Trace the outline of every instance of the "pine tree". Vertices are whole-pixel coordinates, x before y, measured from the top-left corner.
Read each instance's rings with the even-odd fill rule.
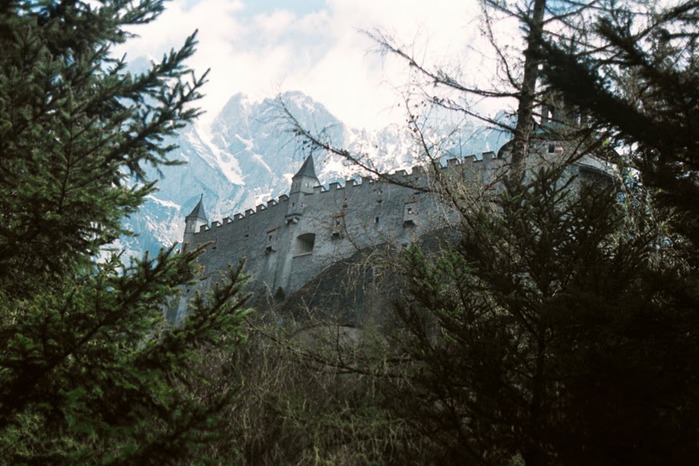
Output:
[[[648,286],[663,290],[666,298],[658,303],[663,312],[646,316],[645,324],[653,326],[673,308],[682,310],[682,318],[672,322],[674,337],[662,339],[667,325],[658,325],[655,348],[645,353],[647,364],[655,364],[665,372],[655,382],[664,385],[666,392],[660,391],[648,401],[656,404],[658,411],[664,413],[667,422],[675,421],[679,430],[673,434],[687,444],[699,444],[697,425],[686,420],[697,417],[699,406],[699,380],[696,361],[699,348],[699,211],[696,200],[699,195],[699,139],[696,124],[699,117],[699,59],[697,44],[699,37],[699,2],[688,0],[660,5],[638,2],[615,4],[599,12],[594,23],[595,48],[588,48],[576,42],[549,41],[544,43],[544,74],[550,84],[586,113],[610,146],[616,147],[621,155],[613,161],[628,168],[634,183],[643,186],[648,204],[645,215],[665,225],[661,235],[664,250],[672,249],[677,266],[664,273]],[[657,359],[660,355],[673,357],[672,363],[661,364]],[[668,394],[672,390],[683,390],[685,396],[674,398]]]
[[[144,177],[143,166],[169,164],[167,138],[199,114],[191,105],[199,96],[205,77],[197,77],[182,64],[195,50],[194,36],[143,73],[129,73],[125,60],[111,57],[112,48],[130,37],[124,27],[151,22],[164,8],[160,0],[83,2],[50,0],[38,2],[9,1],[0,3],[0,268],[0,461],[4,463],[160,463],[204,451],[207,439],[215,433],[218,412],[233,399],[234,387],[227,385],[215,395],[198,389],[224,376],[224,371],[202,364],[210,347],[234,348],[240,339],[240,324],[245,315],[240,268],[231,271],[229,280],[218,285],[211,296],[198,299],[192,306],[189,319],[179,328],[170,328],[164,323],[163,312],[181,285],[196,279],[196,252],[177,255],[172,247],[155,257],[123,263],[118,253],[104,259],[104,248],[125,232],[120,224],[124,216],[134,212],[155,186]]]
[[[598,12],[592,24],[594,48],[572,40],[563,41],[550,39],[542,44],[545,75],[550,84],[564,94],[569,101],[585,111],[612,144],[624,149],[630,156],[616,162],[625,164],[640,172],[643,185],[656,190],[654,198],[664,206],[673,208],[677,214],[672,221],[675,230],[699,247],[699,207],[695,201],[699,194],[699,138],[695,123],[699,118],[699,57],[697,53],[699,34],[699,2],[688,0],[664,7],[657,7],[640,2],[624,5],[614,3]]]
[[[396,356],[387,390],[394,410],[430,441],[439,464],[506,464],[518,457],[527,464],[690,464],[696,457],[696,378],[691,361],[696,351],[686,330],[697,323],[695,314],[672,291],[679,283],[674,260],[662,257],[656,226],[644,220],[643,207],[622,208],[614,189],[583,185],[559,169],[545,169],[523,184],[508,181],[493,203],[464,214],[463,239],[458,243],[433,254],[414,248],[408,255],[405,267],[409,296],[397,304],[398,329],[391,339]]]

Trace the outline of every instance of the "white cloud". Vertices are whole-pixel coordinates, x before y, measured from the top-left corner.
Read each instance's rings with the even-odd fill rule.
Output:
[[[481,65],[478,56],[468,48],[483,41],[479,35],[479,1],[438,0],[326,0],[324,8],[317,9],[321,2],[304,2],[301,14],[292,9],[293,2],[262,2],[269,10],[261,12],[259,3],[252,13],[242,0],[175,0],[168,3],[162,16],[153,23],[133,30],[142,37],[125,44],[120,50],[133,59],[143,55],[157,59],[166,51],[181,44],[186,36],[195,30],[199,30],[198,52],[189,63],[200,73],[211,67],[205,98],[200,104],[209,111],[205,121],[214,117],[231,95],[241,91],[254,99],[270,97],[283,90],[301,90],[326,105],[331,112],[352,125],[369,127],[384,124],[397,116],[389,110],[400,101],[398,92],[405,83],[407,66],[401,61],[370,52],[376,45],[358,30],[378,29],[388,33],[418,57],[437,64],[468,63],[469,72],[476,74]]]

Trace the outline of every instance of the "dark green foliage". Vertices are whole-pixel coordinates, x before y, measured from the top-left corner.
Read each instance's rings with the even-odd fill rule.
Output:
[[[127,36],[121,29],[126,25],[145,21],[160,11],[160,2],[137,2],[113,1],[95,10],[79,2],[4,3],[0,15],[0,45],[3,51],[0,61],[0,196],[0,280],[5,288],[11,285],[20,293],[23,282],[39,272],[58,276],[77,263],[96,254],[100,247],[121,235],[120,221],[124,215],[134,212],[153,187],[150,183],[128,184],[131,176],[142,177],[142,164],[167,163],[166,153],[172,148],[162,141],[197,115],[197,111],[185,105],[198,98],[203,79],[185,79],[190,72],[181,63],[194,52],[194,38],[190,37],[181,50],[171,52],[144,74],[133,75],[125,71],[126,62],[109,58],[110,46],[123,40]]]
[[[238,268],[206,298],[195,302],[183,326],[173,329],[164,322],[163,310],[175,301],[179,286],[197,278],[196,253],[178,254],[172,249],[125,265],[117,255],[99,260],[100,251],[122,233],[121,218],[135,211],[155,186],[143,177],[143,164],[167,164],[170,147],[164,140],[198,114],[189,104],[198,98],[203,79],[194,77],[182,62],[194,52],[194,37],[140,75],[126,72],[124,61],[109,58],[111,47],[129,37],[123,27],[153,20],[162,9],[162,2],[114,0],[89,5],[78,1],[4,2],[0,3],[0,260],[0,463],[73,464],[84,462],[112,464],[161,464],[194,456],[204,458],[207,443],[216,435],[222,409],[234,399],[235,387],[228,385],[216,393],[202,393],[199,387],[219,381],[225,373],[208,369],[204,361],[213,348],[232,350],[240,341],[240,326],[244,317],[241,272]]]
[[[699,388],[694,363],[698,351],[690,330],[697,327],[697,314],[673,293],[678,283],[674,266],[660,258],[657,230],[639,222],[630,230],[632,213],[623,209],[613,191],[571,183],[564,171],[543,170],[527,184],[508,184],[492,205],[485,205],[464,215],[463,240],[433,256],[413,248],[405,259],[410,297],[396,308],[402,327],[392,338],[397,352],[409,356],[401,369],[409,382],[389,385],[396,412],[412,422],[412,426],[432,441],[433,454],[439,464],[505,464],[520,458],[527,464],[659,464],[667,460],[675,464],[690,464],[697,454],[697,395]]]
[[[673,267],[665,268],[644,285],[660,295],[654,302],[663,313],[646,312],[626,323],[630,331],[646,336],[645,345],[621,346],[591,358],[586,362],[614,368],[600,373],[600,384],[605,384],[610,397],[615,396],[621,406],[630,406],[634,413],[641,413],[640,406],[656,403],[656,416],[643,421],[644,431],[649,442],[666,447],[660,457],[650,457],[646,462],[679,463],[686,460],[686,450],[669,446],[699,444],[696,421],[697,399],[697,353],[699,346],[699,221],[699,130],[699,59],[697,53],[699,34],[699,2],[688,0],[655,8],[644,4],[618,5],[598,12],[594,29],[596,48],[563,46],[560,42],[545,43],[545,75],[550,84],[589,115],[589,119],[628,157],[618,157],[617,162],[629,167],[640,185],[645,188],[648,201],[646,215],[666,224],[662,231],[661,249],[674,255]],[[618,355],[630,359],[631,367],[644,365],[650,372],[636,383],[652,393],[645,398],[629,395],[637,392],[624,376],[630,370],[616,361]],[[637,416],[622,417],[618,409],[615,421],[620,424],[634,423]],[[590,393],[590,383],[580,385],[580,394]],[[685,387],[694,389],[694,396],[680,396]],[[606,414],[610,422],[615,418],[611,410]]]
[[[697,246],[699,242],[699,205],[696,201],[699,196],[699,60],[697,53],[699,34],[699,2],[687,0],[658,10],[644,4],[616,5],[599,11],[593,25],[594,45],[586,48],[579,43],[570,47],[559,41],[544,44],[543,58],[545,63],[544,73],[550,84],[564,94],[567,100],[584,110],[611,139],[627,146],[633,145],[632,156],[623,162],[641,171],[644,185],[658,190],[656,197],[662,205],[674,207],[679,215],[673,222],[675,230],[683,234]]]

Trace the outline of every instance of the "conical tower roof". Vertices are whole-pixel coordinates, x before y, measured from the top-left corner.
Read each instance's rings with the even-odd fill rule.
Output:
[[[293,178],[303,177],[307,177],[312,178],[317,180],[317,176],[315,172],[314,163],[312,155],[309,155],[306,159],[303,164],[299,170]]]
[[[205,212],[203,205],[203,194],[202,194],[199,201],[192,211],[189,215],[187,215],[186,219],[194,218],[195,219],[200,219],[206,222],[208,221]]]

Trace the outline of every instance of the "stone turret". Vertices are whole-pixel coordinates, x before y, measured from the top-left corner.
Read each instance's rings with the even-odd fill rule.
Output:
[[[541,107],[541,119],[540,128],[544,130],[549,136],[554,135],[577,126],[580,124],[581,116],[578,111],[571,107],[569,103],[565,101],[562,97],[550,92],[544,98]]]
[[[203,204],[203,194],[202,194],[199,201],[189,215],[186,216],[185,221],[185,230],[183,240],[183,250],[190,243],[194,234],[202,225],[206,225],[208,223]]]
[[[299,170],[292,179],[291,189],[289,195],[289,205],[286,218],[288,223],[296,223],[302,214],[305,206],[303,198],[307,195],[313,195],[315,186],[319,185],[320,183],[315,172],[313,157],[309,155]]]

